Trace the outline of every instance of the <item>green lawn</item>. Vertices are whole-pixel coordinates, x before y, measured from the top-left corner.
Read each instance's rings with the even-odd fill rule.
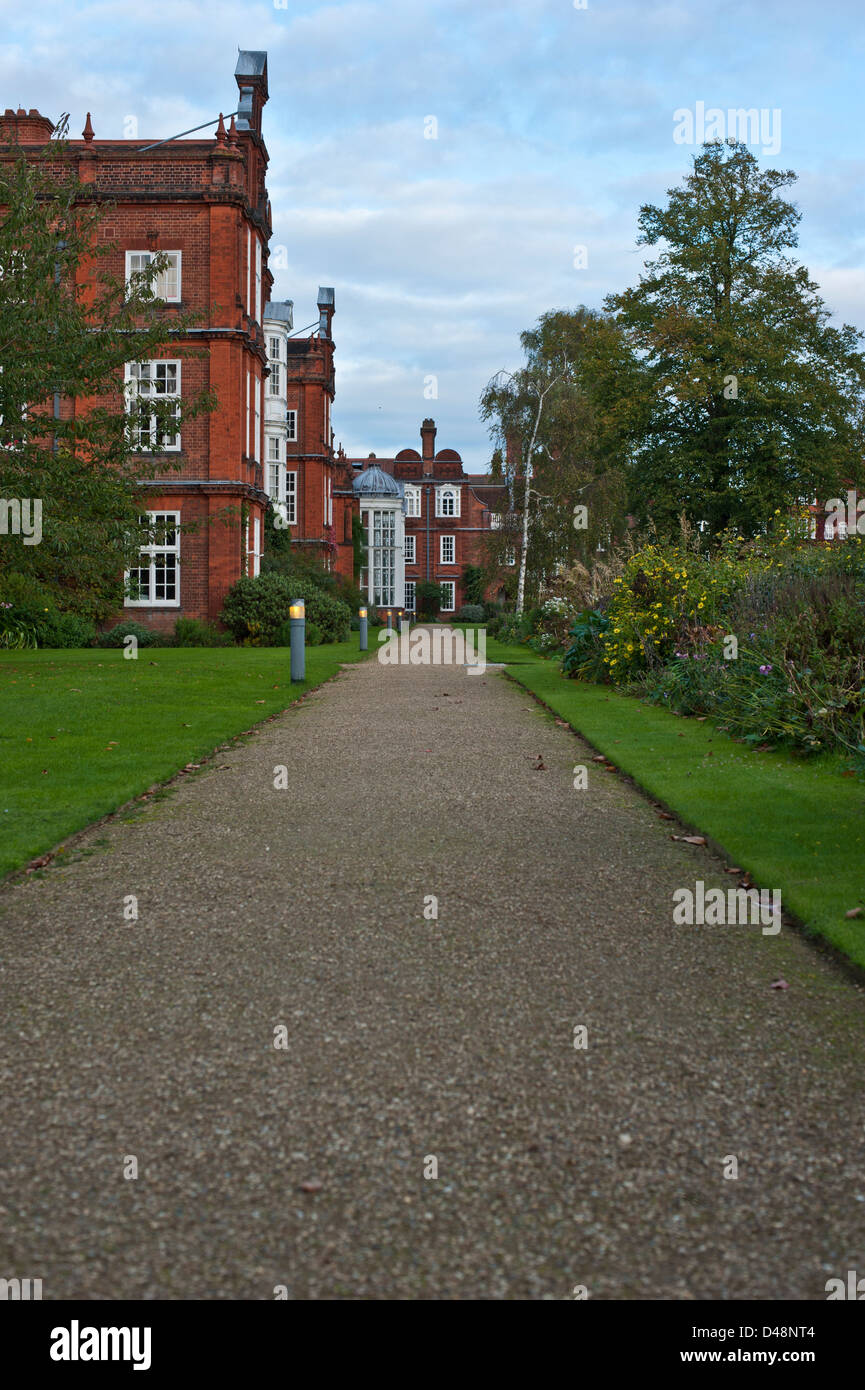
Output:
[[[842,776],[842,764],[835,760],[801,761],[779,751],[757,752],[719,732],[712,722],[682,718],[605,687],[562,678],[557,663],[536,660],[506,668],[512,677],[538,697],[644,789],[678,815],[684,823],[706,835],[725,851],[730,862],[748,870],[761,887],[781,890],[783,907],[861,966],[865,966],[865,916],[847,921],[845,911],[865,905],[865,786],[859,778]]]
[[[332,676],[342,663],[359,660],[357,633],[348,643],[306,648],[307,680],[292,687],[289,678],[289,652],[287,648],[140,649],[137,660],[126,660],[121,649],[0,652],[0,876],[54,847],[69,835],[211,752],[220,743],[286,707],[306,691]]]
[[[502,643],[493,638],[487,637],[486,642],[486,660],[490,663],[523,663],[537,660],[536,654],[525,646],[517,644],[512,645]],[[474,633],[485,624],[454,623],[450,624],[453,628]]]

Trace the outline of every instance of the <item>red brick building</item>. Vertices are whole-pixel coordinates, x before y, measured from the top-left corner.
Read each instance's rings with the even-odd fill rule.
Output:
[[[357,511],[346,462],[335,454],[332,415],[335,392],[334,344],[332,326],[335,309],[334,289],[320,286],[317,299],[319,321],[314,333],[294,336],[292,303],[265,305],[264,323],[270,373],[266,390],[266,485],[280,524],[289,530],[294,546],[312,549],[325,566],[349,577],[353,576],[352,515]]]
[[[229,586],[244,572],[258,572],[267,503],[263,463],[265,381],[268,367],[261,319],[272,281],[267,264],[271,221],[265,181],[268,157],[262,134],[262,110],[268,99],[267,58],[263,52],[241,52],[236,67],[238,113],[226,128],[221,116],[214,136],[160,141],[97,139],[89,115],[81,139],[68,142],[69,159],[96,201],[109,203],[98,236],[114,246],[104,267],[118,276],[139,270],[155,252],[166,252],[170,265],[157,287],[168,323],[179,309],[198,312],[199,325],[156,361],[127,366],[125,390],[137,406],[150,395],[186,397],[208,388],[216,392],[218,408],[188,421],[173,435],[148,429],[146,414],[138,419],[137,441],[148,453],[180,465],[147,486],[148,510],[160,523],[159,543],[143,550],[137,575],[137,597],[129,599],[125,613],[154,627],[170,629],[179,615],[215,619]],[[0,121],[0,139],[37,156],[51,137],[53,122],[35,111],[7,111]],[[69,409],[89,408],[90,402],[71,402]],[[191,347],[196,356],[180,355]]]
[[[319,288],[317,327],[295,335],[292,302],[272,303],[268,251],[272,220],[266,186],[268,155],[262,132],[262,111],[268,99],[267,54],[241,51],[236,65],[237,109],[227,128],[221,115],[213,134],[156,141],[96,138],[89,113],[81,139],[67,142],[68,156],[89,196],[106,207],[97,235],[109,250],[103,266],[119,278],[140,271],[157,252],[169,261],[156,286],[167,328],[182,310],[197,314],[196,327],[180,329],[156,361],[128,364],[116,400],[127,399],[136,445],[149,457],[156,480],[145,482],[147,512],[159,531],[131,574],[124,616],[169,631],[180,616],[216,620],[228,589],[242,574],[258,574],[267,523],[285,526],[298,548],[310,548],[329,567],[350,578],[353,570],[352,521],[359,512],[371,528],[385,526],[386,536],[370,537],[373,553],[364,581],[373,603],[376,583],[390,605],[414,610],[416,584],[424,578],[445,584],[444,614],[455,612],[465,600],[462,570],[484,559],[480,541],[504,500],[504,488],[486,475],[467,474],[455,450],[435,450],[436,424],[426,419],[421,428],[422,450],[403,449],[395,458],[358,460],[334,449],[332,415],[335,393],[334,290]],[[50,141],[54,123],[37,111],[7,111],[0,119],[0,145],[10,142],[36,158]],[[204,389],[216,394],[216,410],[181,421],[173,434],[146,412],[147,399],[195,398]],[[374,460],[395,484],[388,502],[373,506],[357,476]],[[87,410],[94,402],[73,400],[64,410]]]
[[[421,426],[421,451],[407,447],[391,458],[380,458],[372,454],[366,459],[347,459],[355,474],[355,490],[362,489],[362,472],[374,465],[399,483],[403,501],[404,520],[403,593],[394,603],[414,613],[416,584],[423,580],[443,584],[445,597],[441,615],[454,614],[466,600],[462,575],[466,565],[483,565],[485,557],[482,538],[496,524],[496,515],[506,503],[506,488],[487,474],[467,474],[459,454],[451,449],[435,450],[436,428],[434,420],[425,418]],[[371,603],[375,602],[374,585],[368,588]]]

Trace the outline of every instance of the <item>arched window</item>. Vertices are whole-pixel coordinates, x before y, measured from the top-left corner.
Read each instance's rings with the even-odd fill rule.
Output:
[[[458,488],[450,486],[439,486],[436,491],[436,517],[458,517],[460,513],[460,492]]]

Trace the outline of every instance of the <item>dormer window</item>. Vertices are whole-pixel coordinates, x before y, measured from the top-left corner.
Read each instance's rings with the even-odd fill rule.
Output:
[[[460,517],[460,492],[458,488],[447,486],[441,486],[436,489],[436,517]]]

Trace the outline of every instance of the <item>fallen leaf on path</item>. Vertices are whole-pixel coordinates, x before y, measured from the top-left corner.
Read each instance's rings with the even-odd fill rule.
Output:
[[[740,874],[744,871],[739,867],[727,867],[724,871],[730,874]]]
[[[593,761],[600,762],[606,762],[607,760],[605,755],[599,755],[593,755]]]
[[[663,820],[673,821],[675,818],[673,815],[664,811],[656,811],[657,817]]]
[[[775,989],[784,990],[789,988],[788,982],[782,978],[779,979],[771,983],[770,988]]]
[[[312,1194],[319,1192],[323,1189],[323,1183],[316,1179],[311,1179],[303,1182],[299,1185],[300,1190],[305,1193]]]
[[[700,845],[705,846],[707,842],[705,837],[693,835],[677,836],[679,835],[671,835],[671,839],[695,845]]]

